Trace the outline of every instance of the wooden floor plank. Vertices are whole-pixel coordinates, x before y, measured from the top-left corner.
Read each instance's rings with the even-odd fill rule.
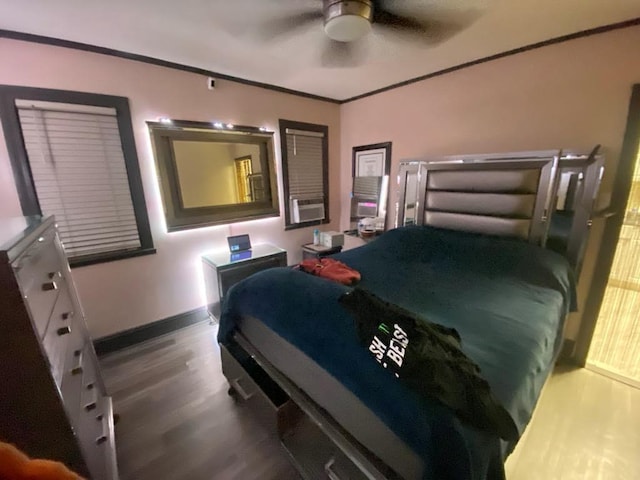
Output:
[[[121,480],[200,480],[221,479],[264,480],[275,479],[292,480],[300,478],[289,462],[278,440],[268,435],[259,423],[227,394],[228,385],[221,371],[219,348],[215,336],[218,328],[205,322],[104,357],[101,362],[106,383],[120,417],[116,430],[116,440]]]
[[[277,440],[269,435],[249,412],[227,395],[228,384],[221,371],[219,348],[216,341],[217,327],[205,322],[101,358],[104,377],[121,419],[115,429],[121,480],[299,480],[298,476]],[[640,390],[584,369],[558,368],[547,384],[531,424],[507,463],[508,480],[536,480],[543,479],[579,480],[640,479]]]

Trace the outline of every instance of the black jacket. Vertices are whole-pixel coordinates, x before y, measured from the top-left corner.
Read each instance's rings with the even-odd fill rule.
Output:
[[[456,330],[423,320],[412,313],[396,305],[385,302],[366,290],[357,288],[340,296],[339,302],[354,316],[359,339],[383,368],[387,370],[409,388],[421,395],[436,400],[452,409],[461,421],[480,429],[494,434],[506,440],[515,440],[520,436],[514,422],[509,414],[492,395],[489,384],[480,375],[480,369],[460,349],[460,337]]]

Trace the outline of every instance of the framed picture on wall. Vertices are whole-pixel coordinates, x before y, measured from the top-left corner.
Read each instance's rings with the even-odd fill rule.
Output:
[[[390,157],[391,141],[386,143],[358,146],[353,148],[353,166],[352,177],[382,177],[389,174],[390,168]]]

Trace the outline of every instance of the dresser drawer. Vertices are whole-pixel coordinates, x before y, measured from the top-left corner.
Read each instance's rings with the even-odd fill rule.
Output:
[[[96,403],[90,408],[81,408],[76,425],[76,431],[82,443],[86,445],[94,445],[100,443],[99,439],[103,431],[103,423],[104,403],[105,397],[98,394],[98,389],[93,387],[92,391],[96,394],[92,401]],[[82,394],[83,401],[87,401],[87,395]]]
[[[59,291],[55,305],[44,336],[42,341],[43,347],[47,355],[54,379],[57,385],[61,387],[65,364],[69,355],[68,352],[71,338],[76,338],[82,332],[75,332],[76,324],[72,321],[73,311],[73,304],[69,294],[67,284],[62,280],[59,285]]]
[[[113,426],[111,401],[109,397],[99,396],[96,408],[89,411],[83,411],[80,420],[77,430],[78,437],[86,459],[92,478],[97,480],[112,478],[110,472],[110,467],[111,459],[115,453],[113,449],[114,442],[113,435]]]
[[[13,265],[18,281],[37,331],[40,337],[44,335],[58,292],[59,285],[63,280],[62,272],[65,266],[56,245],[54,232],[47,232],[46,236],[40,237],[43,241],[36,241]]]
[[[95,418],[100,421],[101,427],[100,435],[92,445],[92,451],[89,452],[89,466],[92,471],[100,473],[94,475],[94,479],[103,478],[111,480],[118,480],[114,427],[113,418],[113,409],[111,397],[104,397],[102,403],[102,416]]]
[[[88,344],[83,344],[78,348],[71,348],[68,352],[68,356],[64,372],[61,390],[67,412],[75,427],[82,415],[82,412],[94,410],[97,404],[90,405],[96,401],[97,392],[93,390],[100,388],[97,382],[97,373],[96,366],[92,357],[92,351]],[[74,342],[73,336],[69,342]]]
[[[100,401],[104,392],[102,392],[98,380],[97,370],[93,358],[89,356],[89,354],[86,349],[84,355],[85,355],[84,362],[85,365],[82,376],[82,383],[79,409],[83,412],[89,413],[93,411],[99,411]]]

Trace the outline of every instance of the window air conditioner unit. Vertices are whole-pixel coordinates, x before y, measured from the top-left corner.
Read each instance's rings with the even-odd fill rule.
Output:
[[[325,212],[323,199],[315,199],[309,200],[293,199],[293,223],[301,223],[318,220],[323,220],[325,217]]]
[[[374,201],[359,201],[357,204],[357,211],[356,213],[358,217],[376,217],[378,210],[378,204]]]

